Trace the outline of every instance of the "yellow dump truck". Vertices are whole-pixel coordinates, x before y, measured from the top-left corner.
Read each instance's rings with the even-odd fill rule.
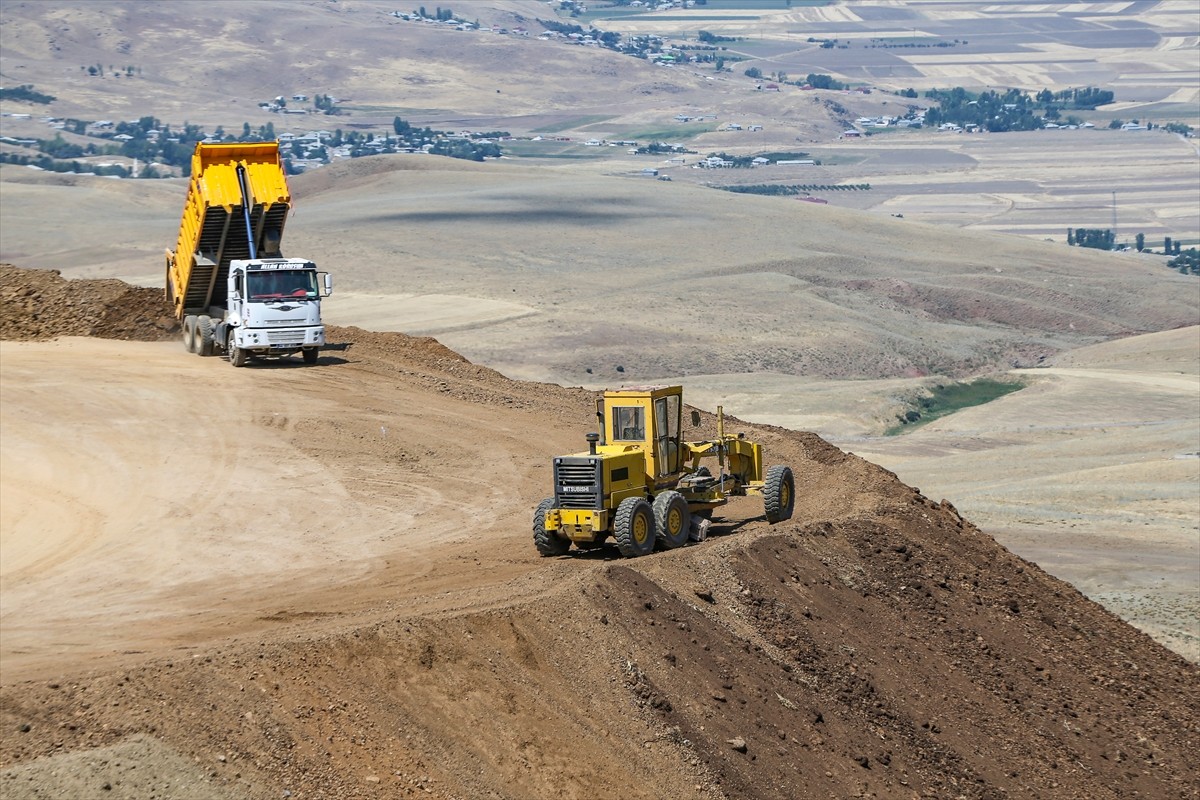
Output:
[[[554,496],[543,501],[533,513],[533,543],[542,556],[564,555],[573,544],[581,550],[600,546],[611,536],[622,556],[635,557],[705,539],[713,511],[733,496],[756,495],[763,497],[764,519],[772,524],[792,518],[796,492],[792,470],[787,465],[764,466],[762,446],[738,434],[726,434],[722,407],[718,407],[716,440],[684,441],[682,386],[635,386],[606,391],[597,403],[598,432],[586,434],[589,451],[553,458]],[[698,411],[691,414],[693,428],[700,423]],[[714,460],[715,473],[703,460]]]
[[[320,314],[321,299],[332,293],[332,278],[307,259],[282,257],[281,242],[291,200],[277,142],[198,143],[192,158],[191,176],[176,248],[166,252],[166,296],[182,326],[185,349],[203,356],[224,354],[235,367],[245,366],[251,359],[283,357],[301,353],[305,363],[315,363],[326,338]]]

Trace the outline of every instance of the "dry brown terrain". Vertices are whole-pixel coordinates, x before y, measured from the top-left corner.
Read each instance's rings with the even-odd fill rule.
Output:
[[[575,142],[512,144],[531,157],[479,164],[417,155],[345,160],[295,178],[285,250],[333,272],[338,290],[323,308],[334,343],[315,367],[287,363],[243,370],[185,354],[161,305],[162,251],[175,241],[184,180],[122,181],[0,165],[0,263],[0,317],[0,796],[7,798],[477,797],[1048,798],[1200,798],[1193,754],[1200,738],[1200,282],[1165,269],[1162,258],[1063,247],[1066,226],[1107,227],[1117,190],[1122,235],[1200,237],[1195,140],[1099,130],[967,137],[926,133],[837,141],[849,118],[894,110],[888,94],[756,92],[746,75],[661,67],[597,49],[399,21],[388,2],[304,0],[234,4],[160,3],[43,1],[0,5],[0,82],[55,94],[51,107],[4,101],[0,136],[52,137],[43,115],[219,124],[388,131],[394,115],[433,126],[572,136]],[[991,5],[938,2],[791,9],[738,23],[658,14],[600,26],[747,35],[738,47],[765,69],[826,72],[886,88],[947,85],[1114,86],[1123,102],[1097,116],[1195,117],[1197,21],[1190,3]],[[718,403],[799,477],[797,516],[770,528],[755,501],[733,503],[706,543],[630,562],[609,551],[539,560],[530,541],[529,514],[550,488],[550,457],[582,448],[598,386],[679,380],[710,433]],[[823,165],[714,172],[655,161],[673,181],[638,178],[646,159],[579,140],[675,138],[701,151],[806,150]],[[879,435],[933,383],[983,375],[1020,379],[1028,388],[897,437]],[[829,206],[715,191],[708,182],[872,183],[871,191],[831,193]],[[296,92],[342,97],[342,117],[267,115],[256,103]],[[482,23],[511,28],[551,12],[535,0],[491,0],[470,5]],[[867,49],[872,36],[972,39],[972,49]],[[135,78],[86,78],[92,63],[136,66]],[[850,49],[820,50],[808,34],[852,38]],[[678,125],[676,113],[717,113],[719,123]],[[730,120],[765,124],[755,135],[717,129]]]
[[[793,520],[770,528],[751,500],[733,504],[707,543],[630,562],[610,553],[539,560],[528,540],[528,511],[548,489],[548,454],[577,448],[590,411],[590,392],[516,382],[462,359],[429,339],[337,328],[333,337],[349,346],[308,369],[296,364],[245,370],[185,355],[177,343],[72,338],[0,343],[4,558],[0,776],[6,797],[850,797],[1196,797],[1191,754],[1200,730],[1198,669],[980,532],[946,501],[934,502],[881,469],[807,434],[734,422],[796,470],[803,488]],[[51,275],[7,268],[1,335],[28,339],[20,298],[56,300],[81,288]],[[107,306],[126,337],[160,339],[156,302],[133,293]],[[73,333],[73,315],[48,301],[49,313]]]

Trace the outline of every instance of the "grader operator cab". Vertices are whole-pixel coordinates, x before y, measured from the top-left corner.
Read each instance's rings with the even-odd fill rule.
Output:
[[[646,555],[656,548],[671,549],[706,536],[713,510],[733,496],[762,495],[766,520],[773,524],[791,518],[794,502],[794,480],[790,467],[779,465],[763,470],[762,446],[739,435],[725,434],[723,410],[718,406],[717,439],[709,441],[684,441],[682,386],[649,386],[606,391],[596,405],[600,433],[588,433],[589,452],[556,457],[553,462],[554,497],[544,500],[536,509],[533,521],[534,544],[542,556],[564,555],[573,544],[584,549],[599,546],[611,535],[623,557]],[[716,472],[700,461],[716,458]],[[699,413],[692,411],[692,425],[699,425]]]

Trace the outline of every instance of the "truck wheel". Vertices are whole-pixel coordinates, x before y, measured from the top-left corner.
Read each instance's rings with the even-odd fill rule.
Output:
[[[653,510],[657,533],[657,545],[662,549],[673,549],[683,545],[688,541],[690,526],[690,515],[687,502],[679,492],[671,490],[663,492],[656,496],[653,505]]]
[[[306,349],[301,352],[304,364],[316,364],[318,359],[319,351],[316,349]]]
[[[193,315],[186,315],[183,321],[182,330],[183,343],[187,352],[192,353],[196,353],[196,341],[195,337],[196,325],[196,317]]]
[[[204,315],[196,317],[195,336],[196,347],[195,350],[201,357],[209,357],[215,354],[215,343],[213,339],[214,325],[211,317]]]
[[[790,519],[792,515],[794,506],[794,479],[790,467],[782,465],[777,465],[769,468],[766,474],[763,491],[765,516],[768,522],[772,524]]]
[[[620,552],[624,557],[634,557],[646,555],[653,550],[655,542],[655,524],[651,506],[644,498],[632,497],[621,502],[616,513],[614,523],[614,538]]]
[[[548,498],[540,503],[535,511],[533,519],[533,537],[535,546],[540,554],[544,557],[564,555],[569,549],[571,544],[570,540],[565,539],[554,532],[546,530],[544,524],[546,512],[553,507],[555,502],[553,498]]]
[[[249,354],[245,349],[239,348],[235,345],[231,337],[226,346],[226,350],[230,363],[235,367],[245,367],[249,359]]]

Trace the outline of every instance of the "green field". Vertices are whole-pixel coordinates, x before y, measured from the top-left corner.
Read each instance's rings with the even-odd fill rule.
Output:
[[[512,140],[501,142],[501,149],[504,155],[517,158],[538,158],[583,160],[608,158],[616,148],[588,147],[578,142]]]
[[[689,14],[685,16],[670,16],[647,14],[641,18],[647,21],[672,23],[687,22],[736,21],[755,21],[762,18],[756,15],[711,15]]]
[[[345,104],[337,107],[342,110],[369,113],[385,113],[397,115],[410,122],[415,118],[442,115],[446,113],[446,109],[421,109],[406,107],[399,107],[387,105],[367,105]],[[337,115],[328,118],[336,122],[340,119]],[[324,118],[322,115],[312,115]]]
[[[703,8],[707,10],[784,10],[797,7],[817,7],[830,5],[832,0],[709,0]]]
[[[557,123],[547,125],[532,129],[533,133],[558,133],[562,131],[580,129],[586,126],[614,118],[609,115],[587,115],[585,116],[573,117],[565,119]]]
[[[642,145],[654,141],[683,141],[715,129],[715,121],[712,125],[702,124],[687,124],[669,128],[656,128],[629,130],[621,134],[619,138],[639,141]]]
[[[927,423],[965,408],[982,405],[1005,395],[1024,388],[1024,383],[991,379],[980,379],[971,382],[942,384],[933,387],[928,397],[920,398],[899,423],[886,431],[885,435],[892,436],[911,431]]]

